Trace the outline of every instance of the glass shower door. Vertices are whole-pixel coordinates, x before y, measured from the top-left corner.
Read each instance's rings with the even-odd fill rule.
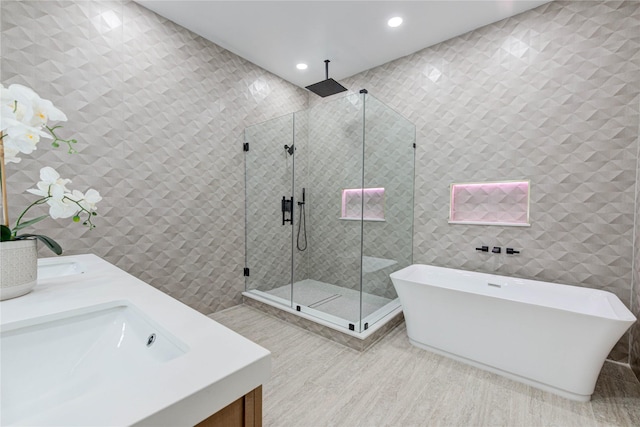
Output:
[[[362,322],[363,328],[372,326],[401,305],[389,276],[393,272],[412,264],[413,228],[414,160],[415,127],[412,123],[371,95],[367,95],[365,116],[364,187],[368,193],[363,199],[364,219],[363,223],[362,270]]]
[[[245,222],[246,231],[245,290],[255,295],[283,305],[291,306],[292,260],[292,243],[293,233],[292,220],[295,210],[292,206],[294,158],[294,115],[287,115],[252,126],[245,129],[245,143],[249,143],[245,156]]]
[[[415,128],[410,122],[376,99],[363,92],[318,104],[306,110],[271,120],[246,128],[244,141],[249,145],[245,155],[245,204],[246,232],[245,289],[251,296],[268,303],[276,303],[337,326],[360,333],[392,313],[400,305],[388,274],[412,263],[413,180]]]
[[[346,329],[359,331],[361,278],[361,246],[362,226],[360,213],[353,214],[351,207],[344,206],[345,194],[352,194],[362,187],[363,171],[363,107],[361,95],[351,95],[316,105],[302,113],[296,113],[296,145],[300,148],[296,151],[295,192],[299,201],[304,187],[305,193],[304,213],[299,209],[294,227],[294,269],[293,306],[302,312]],[[304,225],[300,219],[300,212],[306,220],[306,246],[305,250]]]

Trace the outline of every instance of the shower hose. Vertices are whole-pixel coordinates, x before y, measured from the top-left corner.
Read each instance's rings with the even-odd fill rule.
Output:
[[[296,243],[297,248],[300,252],[306,250],[307,246],[306,220],[305,203],[303,202],[298,202],[299,208],[300,215],[299,213],[298,229]],[[303,240],[304,244],[301,246],[300,239],[301,227],[303,230]]]

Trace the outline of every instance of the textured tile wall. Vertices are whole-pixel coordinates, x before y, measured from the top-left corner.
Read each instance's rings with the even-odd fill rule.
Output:
[[[360,289],[360,271],[364,272],[362,284],[364,292],[389,298],[397,297],[388,274],[410,264],[412,259],[413,175],[415,126],[373,97],[367,96],[365,109],[360,95],[353,95],[304,111],[258,124],[247,129],[246,136],[251,148],[246,155],[247,205],[247,262],[252,274],[247,280],[248,288],[267,291],[290,283],[291,243],[293,238],[294,282],[308,278],[352,289]],[[366,188],[384,187],[384,221],[353,221],[341,219],[343,188],[362,188],[363,180]],[[280,205],[283,196],[288,197],[295,195],[293,228],[289,223],[283,226]],[[303,187],[306,191],[305,216],[301,218],[300,202]],[[297,249],[304,246],[304,228],[300,228],[301,220],[306,221],[307,247],[305,251]],[[294,156],[287,154],[284,144],[296,147]],[[362,199],[355,210],[360,211]],[[382,211],[383,205],[379,203],[378,210]]]
[[[246,133],[251,149],[246,155],[247,203],[247,261],[252,273],[247,282],[250,288],[265,291],[289,284],[291,280],[292,241],[295,273],[294,282],[310,278],[351,288],[359,287],[360,251],[360,223],[340,220],[341,188],[359,188],[362,183],[362,111],[357,96],[350,100],[342,99],[328,106],[322,105],[315,109],[299,112],[252,126]],[[280,202],[283,196],[287,197],[295,197],[294,214],[294,225],[282,225]],[[307,248],[303,251],[297,250],[298,242],[304,247],[304,227],[298,232],[301,219],[298,203],[304,187],[306,196],[305,213]],[[284,145],[295,144],[295,155],[291,156],[284,149]]]
[[[250,145],[250,149],[245,156],[246,203],[247,263],[251,273],[246,280],[247,288],[267,291],[290,284],[292,279],[291,272],[293,254],[294,282],[308,278],[309,252],[308,236],[312,230],[305,210],[301,217],[302,206],[297,204],[302,200],[302,189],[308,187],[307,159],[308,155],[308,112],[304,110],[251,126],[245,131],[245,139]],[[282,197],[289,199],[294,196],[293,214],[286,213],[286,219],[293,217],[293,224],[286,222],[283,226],[281,206]],[[294,146],[294,153],[289,154],[285,146]],[[305,226],[307,230],[307,236],[305,241]]]
[[[384,202],[385,222],[365,221],[363,225],[363,274],[362,287],[364,292],[393,299],[398,296],[388,274],[412,264],[413,212],[413,194],[415,126],[406,119],[371,95],[367,95],[365,110],[364,188],[385,188]]]
[[[309,274],[312,279],[352,289],[360,289],[361,254],[366,256],[362,284],[364,292],[389,298],[397,297],[388,274],[411,263],[413,189],[413,167],[415,126],[368,94],[363,107],[362,95],[353,95],[317,105],[309,111],[309,176],[310,196],[308,205],[310,237]],[[361,188],[364,182],[364,188],[385,188],[384,212],[386,217],[384,222],[370,221],[361,222],[341,219],[343,189]],[[376,260],[395,262],[391,268],[376,268]]]
[[[293,157],[288,154],[284,147],[293,143],[294,116],[291,114],[248,127],[245,131],[245,139],[249,144],[249,150],[245,155],[246,172],[245,176],[246,218],[246,265],[250,268],[251,274],[246,280],[247,289],[257,289],[265,291],[291,283],[291,258],[292,226],[282,224],[281,200],[283,196],[289,198],[292,190]]]
[[[368,89],[370,93],[411,120],[417,127],[414,262],[604,289],[613,292],[629,307],[631,294],[638,138],[640,75],[640,2],[554,2],[474,31],[341,81],[350,90]],[[447,224],[449,185],[453,182],[516,180],[531,179],[531,228]],[[482,244],[521,248],[519,256],[495,255],[475,252],[474,248]],[[623,338],[610,357],[628,362],[628,337]]]
[[[461,183],[451,186],[450,221],[465,221],[491,223],[528,224],[529,202],[529,182],[500,182],[498,183]]]
[[[294,174],[295,174],[293,195],[295,200],[294,209],[293,242],[293,255],[294,283],[309,278],[310,267],[312,260],[312,251],[309,242],[312,225],[309,221],[308,210],[309,206],[308,202],[310,182],[309,169],[311,165],[309,161],[310,149],[309,140],[309,125],[311,118],[308,110],[294,113],[294,123],[295,163]],[[305,206],[298,205],[302,200],[303,188],[305,192]]]
[[[635,2],[555,2],[491,25],[340,82],[356,91],[363,88],[417,124],[417,140],[414,260],[418,262],[532,278],[610,290],[630,305],[632,287],[633,229],[639,105],[639,4]],[[59,240],[69,253],[93,252],[206,313],[238,303],[243,284],[240,274],[244,253],[242,155],[240,149],[243,127],[305,107],[306,93],[131,2],[16,2],[3,0],[1,4],[1,82],[28,84],[61,107],[71,119],[65,127],[83,142],[72,163],[65,153],[43,148],[10,176],[12,215],[31,198],[23,193],[36,179],[41,163],[53,166],[66,176],[73,176],[75,185],[97,187],[105,197],[99,208],[98,228],[92,232],[47,221],[36,229]],[[448,187],[451,182],[515,179],[532,179],[530,229],[448,225]],[[481,244],[512,246],[523,250],[519,257],[481,255],[472,248]],[[634,330],[631,361],[640,372],[640,333]],[[611,357],[627,361],[624,339]],[[111,11],[120,23],[112,29],[104,13]],[[639,287],[635,286],[635,314],[640,314]]]
[[[636,197],[636,212],[634,262],[633,280],[631,302],[631,310],[638,320],[640,318],[640,226],[637,219],[640,218],[640,203],[637,202],[640,200],[640,185],[636,185],[637,196]],[[636,322],[632,327],[630,331],[630,353],[629,362],[638,380],[640,380],[640,322]],[[639,156],[637,166],[637,173],[640,178],[640,122],[639,125],[638,134]],[[639,102],[639,110],[640,108],[640,99]]]
[[[342,189],[362,187],[363,130],[363,112],[360,96],[354,95],[335,99],[331,103],[318,105],[309,111],[309,193],[307,209],[310,228],[309,240],[310,246],[310,275],[312,279],[351,289],[360,289],[361,244],[362,228],[359,221],[341,220]]]
[[[98,208],[97,228],[91,231],[59,221],[46,220],[33,229],[60,241],[67,255],[92,252],[202,312],[210,313],[242,302],[244,254],[244,173],[242,145],[244,127],[306,107],[306,92],[130,1],[1,1],[1,82],[6,85],[17,83],[28,85],[60,107],[70,118],[63,131],[79,139],[78,154],[71,156],[42,144],[33,156],[25,158],[19,167],[11,166],[9,179],[11,214],[14,219],[20,208],[34,199],[23,191],[33,186],[43,165],[53,166],[65,177],[73,177],[73,186],[98,188],[104,198]],[[52,254],[41,249],[41,257]]]

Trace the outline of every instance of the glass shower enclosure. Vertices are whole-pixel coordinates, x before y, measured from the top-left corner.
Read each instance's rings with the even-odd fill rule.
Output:
[[[320,104],[305,110],[245,128],[245,190],[246,228],[245,291],[247,296],[307,314],[337,327],[356,332],[362,332],[391,314],[400,304],[388,274],[412,264],[415,126],[406,119],[365,91]]]

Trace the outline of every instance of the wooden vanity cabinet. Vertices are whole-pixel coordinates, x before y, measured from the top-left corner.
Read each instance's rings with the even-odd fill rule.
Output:
[[[260,386],[240,398],[196,425],[196,427],[262,427],[262,386]]]

